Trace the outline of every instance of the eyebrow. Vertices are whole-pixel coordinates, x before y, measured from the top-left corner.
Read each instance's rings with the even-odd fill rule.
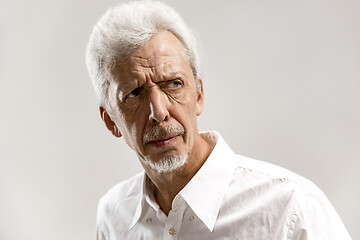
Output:
[[[174,78],[184,77],[184,74],[180,71],[170,71],[172,72],[162,74],[161,79],[163,80],[176,79]]]

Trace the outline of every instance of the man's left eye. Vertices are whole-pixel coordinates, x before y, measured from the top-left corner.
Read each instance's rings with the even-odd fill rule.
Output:
[[[177,88],[181,86],[182,85],[181,81],[173,81],[169,83],[166,85],[166,87],[171,88]]]

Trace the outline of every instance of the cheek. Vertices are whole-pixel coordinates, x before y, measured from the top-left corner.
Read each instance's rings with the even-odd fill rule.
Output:
[[[144,123],[143,122],[143,115],[142,117],[138,116],[134,116],[133,118],[124,120],[126,123],[124,124],[125,128],[124,130],[126,133],[126,139],[125,139],[128,145],[133,149],[138,148],[138,145],[141,144],[141,140],[142,136]]]
[[[127,123],[121,125],[121,129],[122,135],[126,143],[130,148],[134,150],[136,149],[137,141],[136,133],[137,133],[136,129],[136,125],[135,123],[131,124],[127,124]]]
[[[192,101],[188,102],[187,103],[187,104],[182,105],[178,108],[176,112],[176,116],[174,116],[179,122],[186,130],[191,132],[195,128],[197,128],[197,104]]]
[[[136,121],[135,123],[134,121],[130,127],[130,132],[131,136],[130,136],[134,141],[135,143],[137,140],[139,135],[138,133],[138,129],[136,125]]]

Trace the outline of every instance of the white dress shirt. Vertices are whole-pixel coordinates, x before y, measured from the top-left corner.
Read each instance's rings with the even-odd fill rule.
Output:
[[[98,207],[97,228],[97,240],[138,240],[142,239],[195,240],[231,239],[252,240],[336,240],[351,239],[342,222],[331,204],[321,190],[308,180],[280,167],[235,154],[217,132],[211,132],[200,134],[204,139],[215,146],[209,157],[197,173],[173,200],[172,208],[167,217],[162,211],[147,186],[148,177],[143,172],[126,181],[120,183],[115,186],[101,199]]]

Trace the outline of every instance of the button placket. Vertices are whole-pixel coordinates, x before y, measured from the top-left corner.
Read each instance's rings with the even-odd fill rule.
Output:
[[[169,212],[165,226],[164,239],[174,240],[178,237],[182,221],[184,216],[184,212],[186,207],[186,205],[184,201],[178,201],[173,205],[174,209]]]
[[[177,239],[177,236],[181,225],[182,217],[180,213],[179,215],[179,211],[170,211],[168,215],[168,216],[165,227],[164,239]]]

